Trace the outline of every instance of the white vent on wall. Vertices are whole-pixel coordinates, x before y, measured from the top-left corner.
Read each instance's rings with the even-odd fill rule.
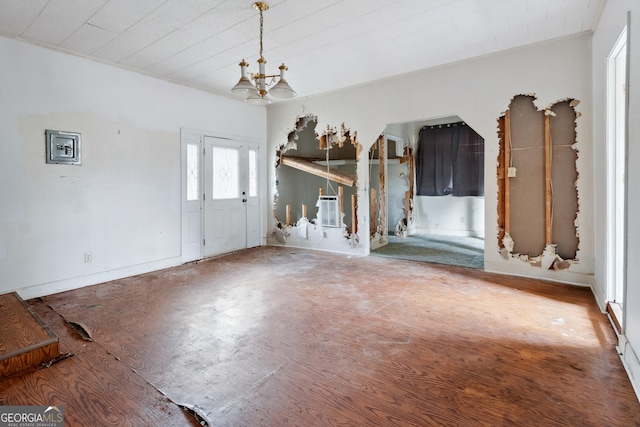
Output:
[[[321,226],[330,227],[341,227],[341,221],[338,200],[336,196],[320,196],[318,200],[319,214],[318,213],[320,224]]]

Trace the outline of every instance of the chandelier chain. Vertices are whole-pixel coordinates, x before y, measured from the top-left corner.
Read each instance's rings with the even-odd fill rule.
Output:
[[[262,9],[259,10],[260,14],[260,58],[263,58],[263,13]]]

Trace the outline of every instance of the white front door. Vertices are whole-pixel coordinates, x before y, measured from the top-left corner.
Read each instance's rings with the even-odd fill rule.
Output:
[[[258,194],[257,183],[257,148],[235,141],[205,136],[204,141],[204,256],[209,257],[260,245]]]

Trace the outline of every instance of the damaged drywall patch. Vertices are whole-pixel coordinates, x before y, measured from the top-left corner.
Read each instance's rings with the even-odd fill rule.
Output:
[[[498,119],[499,152],[497,166],[498,192],[498,247],[504,259],[516,259],[544,269],[566,269],[576,262],[579,243],[579,233],[577,222],[579,203],[577,188],[578,172],[576,166],[577,157],[576,122],[580,114],[575,110],[580,101],[573,99],[561,100],[541,110],[534,105],[535,95],[516,95],[511,101],[507,110]]]
[[[275,222],[271,236],[277,243],[284,244],[291,238],[315,243],[337,236],[351,246],[356,246],[360,243],[357,234],[357,159],[362,148],[357,139],[357,132],[353,132],[343,124],[338,127],[328,126],[322,129],[317,129],[318,118],[310,114],[297,118],[294,128],[288,133],[287,141],[277,149],[275,166],[276,186],[273,214]]]

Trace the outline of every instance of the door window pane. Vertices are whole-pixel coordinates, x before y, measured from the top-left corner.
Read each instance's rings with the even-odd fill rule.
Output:
[[[199,169],[198,146],[194,144],[187,144],[187,200],[192,201],[199,200],[199,182],[198,177],[199,173]]]
[[[258,186],[257,178],[258,174],[257,173],[257,150],[250,150],[249,153],[249,197],[257,197],[257,184]]]
[[[212,153],[213,167],[213,177],[212,175],[213,184],[212,199],[224,199],[237,198],[239,194],[239,159],[238,150],[233,148],[217,147],[213,147]]]

